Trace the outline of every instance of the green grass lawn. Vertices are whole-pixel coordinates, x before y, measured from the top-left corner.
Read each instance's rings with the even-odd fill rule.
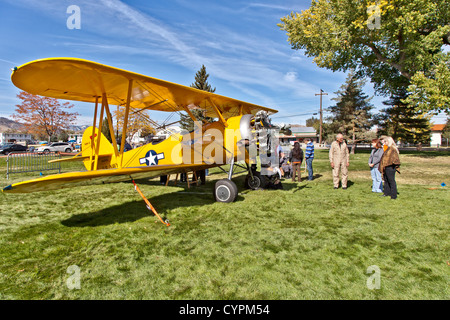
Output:
[[[371,193],[371,179],[367,163],[369,152],[360,152],[351,156],[348,190],[333,189],[327,150],[317,150],[313,165],[317,179],[298,183],[283,181],[284,189],[251,191],[243,189],[244,173],[233,178],[239,189],[238,201],[230,204],[215,203],[211,191],[215,181],[226,176],[219,169],[212,169],[206,185],[188,189],[183,185],[165,187],[160,185],[158,180],[140,181],[139,186],[160,214],[170,219],[171,227],[165,227],[148,210],[130,182],[30,194],[0,194],[0,299],[449,299],[449,230],[450,202],[449,187],[439,186],[443,182],[450,186],[450,152],[412,152],[401,154],[401,174],[397,176],[399,195],[396,201]],[[380,288],[371,290],[367,287],[368,267],[374,265],[380,268]],[[78,265],[80,273],[80,289],[69,289],[67,282],[72,277],[67,268]],[[33,176],[12,176],[12,181],[5,178],[5,158],[0,160],[0,182],[2,186]],[[78,164],[64,164],[63,171],[81,169]]]

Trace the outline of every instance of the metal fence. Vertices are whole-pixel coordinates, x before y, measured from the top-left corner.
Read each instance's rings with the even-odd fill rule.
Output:
[[[60,162],[52,163],[47,162],[51,160],[61,159],[61,155],[58,153],[38,154],[32,153],[10,153],[7,157],[7,170],[6,174],[8,179],[11,174],[15,173],[38,172],[46,171],[51,170],[58,170],[59,173],[61,173],[61,166]]]

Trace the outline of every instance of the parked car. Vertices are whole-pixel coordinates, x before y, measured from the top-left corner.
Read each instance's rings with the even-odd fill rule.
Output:
[[[0,146],[0,154],[4,154],[6,155],[10,153],[21,152],[25,152],[27,151],[27,147],[19,144],[5,144]]]
[[[73,151],[71,144],[62,142],[55,142],[48,145],[39,147],[35,149],[35,152],[41,153],[60,152],[64,152],[69,153]]]

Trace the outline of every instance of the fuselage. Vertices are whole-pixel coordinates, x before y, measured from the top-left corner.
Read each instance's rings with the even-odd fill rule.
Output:
[[[245,141],[249,140],[248,136],[250,131],[250,115],[241,115],[226,119],[226,124],[219,121],[206,124],[202,126],[196,125],[194,131],[184,134],[173,134],[163,141],[150,143],[123,153],[122,159],[112,143],[111,145],[102,134],[101,139],[97,140],[98,129],[96,129],[92,140],[92,127],[86,129],[82,144],[83,156],[94,155],[84,160],[86,170],[95,170],[95,156],[97,145],[99,157],[96,169],[129,168],[163,165],[198,165],[202,164],[209,167],[223,165],[231,162],[231,158],[235,161],[243,160],[248,162],[248,150],[245,146]]]

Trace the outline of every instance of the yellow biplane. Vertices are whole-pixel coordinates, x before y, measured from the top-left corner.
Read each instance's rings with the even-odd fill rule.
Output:
[[[33,61],[15,68],[11,77],[15,86],[30,93],[59,99],[90,102],[94,105],[93,125],[85,130],[82,140],[82,150],[77,156],[54,161],[83,161],[86,171],[57,174],[13,184],[2,189],[6,193],[23,193],[110,182],[133,181],[134,185],[152,211],[168,226],[168,221],[163,221],[135,184],[134,179],[158,177],[157,176],[191,172],[229,164],[228,179],[217,180],[214,190],[215,200],[221,202],[233,202],[237,195],[237,187],[231,179],[234,167],[238,160],[243,160],[248,171],[246,182],[249,188],[256,189],[261,185],[261,175],[256,171],[255,156],[250,150],[259,135],[266,135],[271,126],[268,115],[278,112],[275,110],[204,91],[85,60],[72,58],[50,58]],[[150,143],[125,152],[127,126],[130,113],[151,110],[170,112],[185,112],[198,124],[195,130],[186,134],[175,133],[163,141]],[[110,105],[125,106],[121,141],[116,141]],[[193,109],[200,109],[216,121],[199,123],[192,112]],[[113,143],[108,141],[98,128],[102,128],[104,119],[107,120]],[[261,152],[261,144],[257,143],[257,152]],[[270,153],[265,143],[265,152]]]

